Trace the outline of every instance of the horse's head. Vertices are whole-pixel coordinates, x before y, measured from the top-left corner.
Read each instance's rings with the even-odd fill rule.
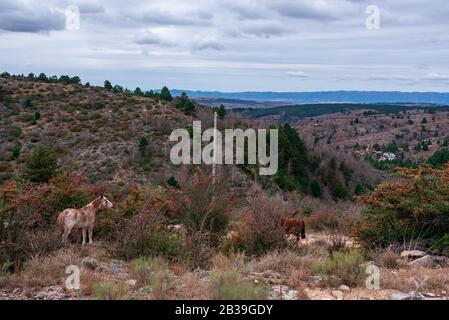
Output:
[[[100,208],[105,209],[109,209],[113,207],[112,201],[111,203],[109,200],[105,197],[107,196],[101,195],[101,199]]]

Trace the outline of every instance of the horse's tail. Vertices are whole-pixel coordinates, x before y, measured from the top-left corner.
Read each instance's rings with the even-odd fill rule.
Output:
[[[58,230],[62,233],[64,233],[65,229],[64,216],[64,211],[60,213],[59,214],[57,218],[56,223]]]

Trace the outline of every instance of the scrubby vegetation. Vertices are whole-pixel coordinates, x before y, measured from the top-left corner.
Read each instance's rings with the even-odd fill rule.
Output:
[[[415,242],[417,246],[428,250],[449,253],[448,239],[449,231],[449,167],[444,170],[433,169],[424,165],[416,169],[400,169],[403,179],[398,182],[382,184],[371,195],[360,197],[366,205],[364,213],[364,219],[355,226],[354,231],[360,242],[367,248],[384,247],[396,242],[402,243],[410,241]]]
[[[64,267],[73,264],[81,267],[81,291],[69,293],[74,297],[87,296],[102,299],[267,299],[312,298],[326,290],[334,291],[344,284],[350,292],[363,289],[367,262],[373,261],[385,271],[386,286],[393,287],[408,274],[401,269],[411,267],[398,255],[405,242],[433,254],[449,254],[449,168],[445,167],[447,149],[442,148],[424,165],[397,169],[400,174],[389,177],[375,169],[362,157],[358,158],[288,124],[260,122],[252,119],[228,117],[224,107],[219,110],[219,128],[265,128],[276,125],[279,129],[279,171],[274,177],[258,176],[256,166],[217,166],[215,175],[205,166],[174,167],[168,160],[168,136],[173,128],[189,128],[192,118],[211,125],[214,109],[196,103],[184,95],[174,98],[166,87],[160,93],[137,88],[132,91],[105,80],[104,88],[82,85],[78,77],[15,76],[3,75],[0,88],[1,136],[5,138],[0,145],[0,291],[17,288],[61,286],[66,276]],[[54,223],[58,213],[67,208],[81,208],[100,194],[105,194],[114,204],[113,208],[97,212],[93,245],[80,246],[80,232],[74,231],[68,244],[62,244]],[[301,241],[287,234],[282,222],[285,217],[297,217],[305,221],[307,239]],[[441,276],[431,285],[439,290],[449,289],[449,280]],[[389,143],[373,149],[399,151],[399,144]],[[415,288],[403,280],[400,288]],[[364,120],[357,118],[352,124],[360,126]],[[428,117],[426,126],[433,121]]]

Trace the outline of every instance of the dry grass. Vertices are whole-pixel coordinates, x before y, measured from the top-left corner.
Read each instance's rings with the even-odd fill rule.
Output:
[[[437,293],[443,291],[449,292],[449,268],[441,269],[413,268],[411,269],[401,269],[397,270],[381,269],[380,285],[382,289],[393,289],[405,292],[413,291],[428,292],[432,292]]]
[[[310,269],[305,265],[300,265],[297,269],[292,272],[288,283],[290,287],[294,288],[298,292],[297,295],[297,299],[300,300],[309,300],[309,298],[305,291],[306,285],[307,287],[307,282],[311,273]]]
[[[245,260],[245,253],[231,253],[228,255],[224,255],[220,253],[212,257],[212,265],[211,269],[214,270],[228,271],[232,270],[236,270],[240,272],[246,271],[249,267]]]
[[[389,269],[397,269],[403,266],[404,266],[404,264],[400,259],[399,255],[394,251],[391,249],[386,249],[377,254],[374,259],[376,265]]]
[[[75,249],[71,247],[63,248],[45,257],[35,256],[26,262],[23,270],[17,276],[19,281],[15,286],[19,285],[25,287],[43,287],[51,285],[62,284],[64,278],[66,267],[72,265],[80,265],[81,259],[79,252]]]
[[[171,298],[174,299],[201,300],[210,299],[208,289],[208,283],[203,279],[199,278],[197,274],[191,272],[187,272],[180,276],[177,280],[176,290],[174,292]]]
[[[88,270],[81,270],[80,277],[80,285],[81,295],[86,296],[90,296],[94,294],[94,286],[97,280],[95,275],[92,271]]]
[[[333,233],[328,236],[329,243],[327,249],[331,256],[333,252],[338,251],[343,251],[346,247],[347,240],[346,237],[341,234],[337,233]]]
[[[297,269],[302,263],[302,257],[295,252],[288,250],[281,251],[274,251],[267,254],[254,261],[252,267],[254,271],[259,272],[270,270],[283,274],[290,274],[292,270]]]
[[[150,278],[148,284],[151,289],[151,298],[155,300],[168,300],[172,298],[176,289],[175,282],[173,276],[166,270],[161,270],[153,273]]]
[[[95,297],[99,300],[121,300],[127,295],[129,288],[127,284],[120,282],[106,281],[104,282],[98,282],[93,285],[94,293]]]
[[[13,274],[0,272],[0,289],[3,288],[9,288],[16,287],[18,283],[17,275]]]
[[[137,281],[140,286],[144,286],[150,289],[151,293],[151,299],[162,300],[170,299],[173,297],[175,289],[175,279],[169,269],[169,265],[163,258],[157,257],[149,257],[145,258],[141,258],[133,260],[130,265],[132,275]]]

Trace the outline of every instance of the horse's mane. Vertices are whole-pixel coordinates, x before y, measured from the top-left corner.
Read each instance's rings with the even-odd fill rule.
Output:
[[[101,200],[102,196],[99,196],[97,197],[87,205],[93,205],[94,207],[98,207],[99,204],[98,203],[99,200]]]

